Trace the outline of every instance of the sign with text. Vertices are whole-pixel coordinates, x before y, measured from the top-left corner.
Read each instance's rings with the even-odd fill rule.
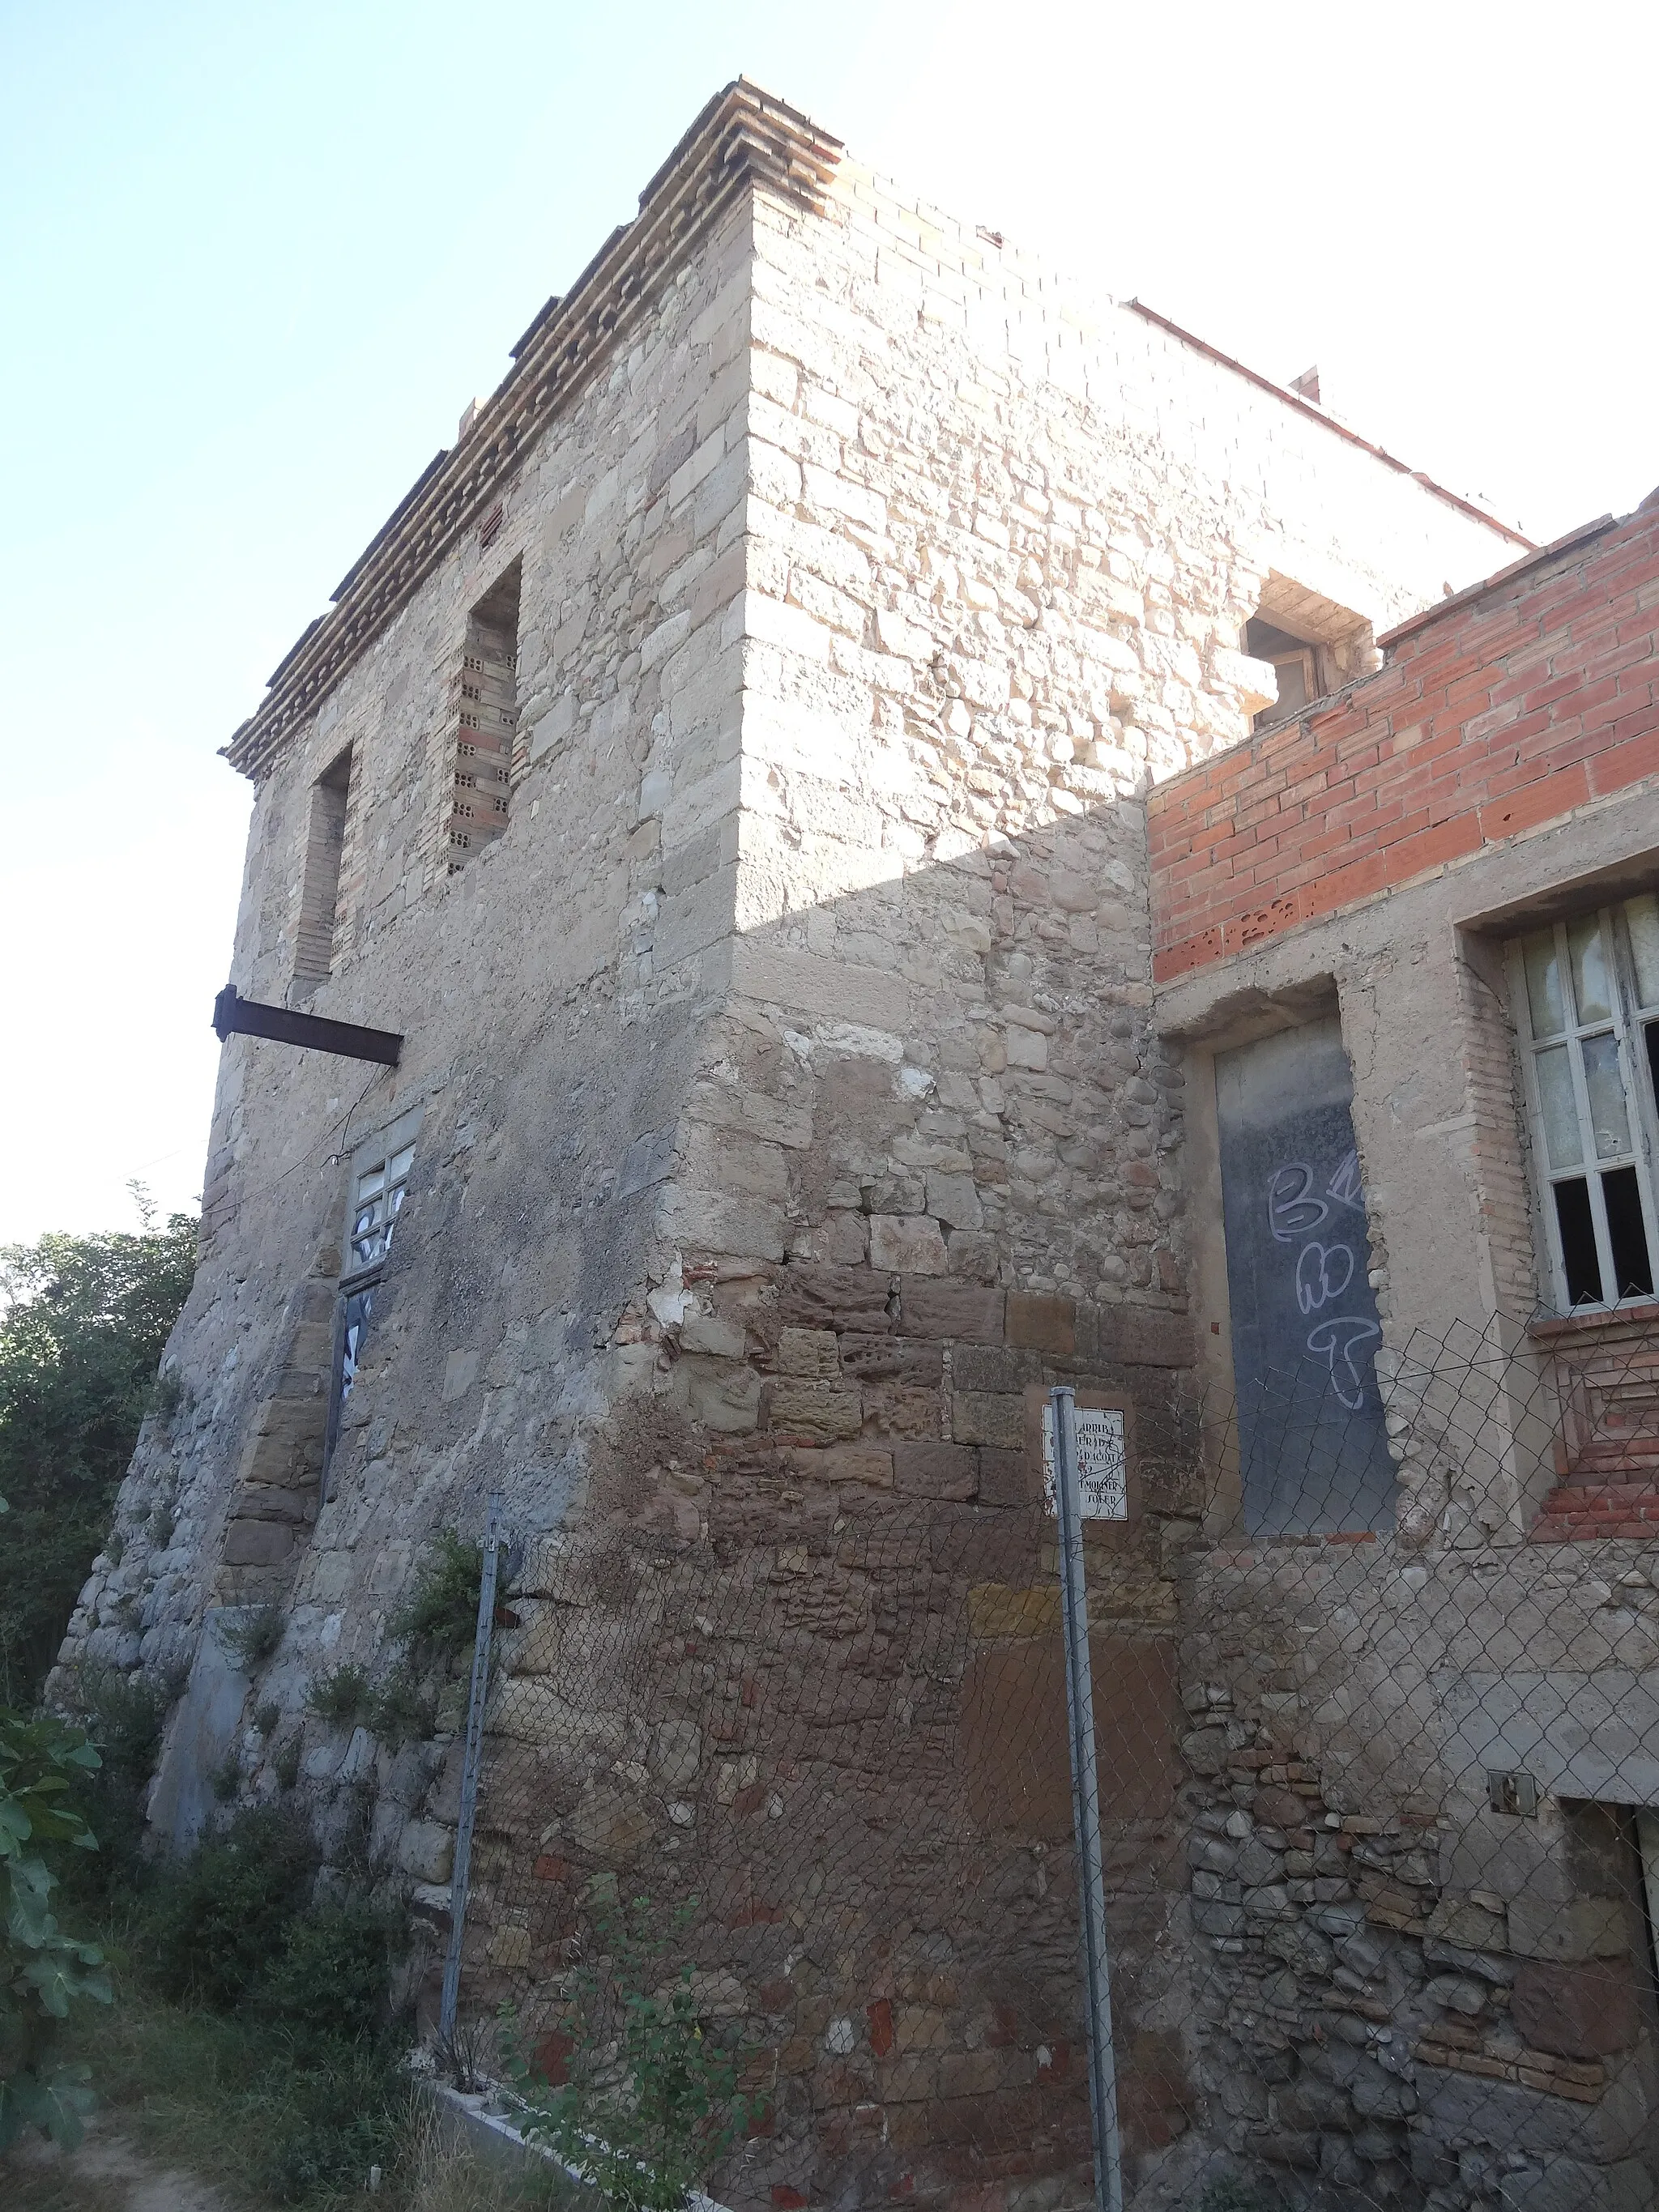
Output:
[[[1127,1521],[1128,1516],[1125,1417],[1121,1410],[1079,1406],[1074,1409],[1082,1516],[1084,1520]],[[1042,1407],[1043,1486],[1046,1511],[1056,1517],[1054,1410],[1050,1401]]]

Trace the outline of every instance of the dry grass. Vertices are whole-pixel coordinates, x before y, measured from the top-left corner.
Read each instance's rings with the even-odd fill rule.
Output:
[[[571,2205],[575,2193],[559,2173],[517,2172],[503,2160],[498,2163],[471,2150],[455,2125],[438,2107],[421,2100],[410,2130],[407,2212],[534,2212]]]

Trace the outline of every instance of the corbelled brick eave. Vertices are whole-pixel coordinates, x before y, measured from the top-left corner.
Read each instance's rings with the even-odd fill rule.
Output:
[[[436,457],[336,589],[332,610],[309,626],[273,674],[266,698],[222,750],[234,768],[257,780],[270,772],[290,733],[308,717],[455,542],[499,493],[547,424],[570,409],[647,314],[664,281],[687,260],[737,200],[759,189],[818,212],[843,150],[840,141],[743,78],[712,99],[641,195],[636,220],[616,231],[562,298],[548,303],[520,342],[514,367],[455,447]]]

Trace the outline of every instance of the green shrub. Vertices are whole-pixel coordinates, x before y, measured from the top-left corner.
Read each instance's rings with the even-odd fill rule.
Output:
[[[157,1761],[167,1714],[183,1687],[183,1675],[127,1677],[112,1668],[82,1668],[75,1685],[84,1729],[101,1757],[96,1767],[76,1771],[70,1796],[76,1808],[100,1839],[96,1854],[73,1853],[62,1868],[65,1894],[99,1909],[139,1881],[143,1863],[145,1790]]]
[[[317,1907],[295,1919],[286,1929],[281,1953],[261,1978],[254,1997],[258,2006],[293,2031],[359,2039],[383,2034],[387,2024],[387,1992],[392,1965],[404,1945],[400,1917],[364,1900],[349,1899],[339,1904]]]
[[[301,1744],[298,1734],[291,1736],[276,1750],[272,1761],[273,1771],[280,1786],[285,1790],[292,1790],[297,1781],[300,1769]]]
[[[130,1677],[112,1668],[82,1667],[76,1679],[76,1689],[87,1732],[97,1747],[110,1778],[137,1788],[148,1782],[156,1765],[167,1714],[185,1687],[182,1673],[160,1677],[138,1673]]]
[[[263,1702],[255,1711],[252,1724],[262,1737],[269,1739],[279,1723],[281,1717],[280,1708],[275,1702]]]
[[[475,1643],[483,1558],[482,1545],[464,1540],[453,1531],[440,1532],[417,1571],[407,1596],[388,1620],[390,1634],[406,1638],[452,1658],[465,1651]]]
[[[147,1225],[143,1235],[45,1236],[31,1245],[0,1246],[0,1488],[12,1507],[0,1553],[0,1700],[22,1708],[35,1702],[94,1557],[106,1545],[115,1498],[150,1399],[167,1338],[191,1283],[196,1261],[196,1223],[175,1215],[162,1231]]]
[[[233,1751],[212,1771],[210,1779],[213,1795],[219,1802],[228,1803],[238,1796],[242,1778],[239,1757]]]
[[[217,1624],[220,1640],[246,1673],[254,1673],[274,1656],[281,1643],[287,1622],[281,1607],[268,1602],[250,1609],[242,1619],[231,1623],[222,1614]]]
[[[392,1751],[408,1741],[429,1740],[435,1729],[435,1709],[429,1699],[422,1697],[413,1686],[399,1676],[383,1685],[374,1692],[367,1709],[366,1723],[380,1743]]]
[[[0,1875],[4,1877],[3,1917],[0,1917],[0,2154],[27,2129],[33,2126],[69,2148],[81,2140],[82,2116],[89,2102],[86,2067],[64,2063],[57,2051],[59,2028],[77,1998],[108,2003],[112,1996],[100,1951],[63,1933],[49,1905],[58,1878],[46,1863],[47,1850],[96,1850],[96,1838],[69,1799],[72,1778],[98,1766],[98,1753],[83,1735],[52,1717],[34,1719],[0,1709]]]
[[[392,2167],[409,2125],[413,2092],[390,2046],[380,2042],[318,2042],[280,2048],[246,2100],[247,2118],[267,2142],[259,2177],[267,2193],[278,2203],[298,2204],[337,2193],[358,2195],[372,2166]]]
[[[678,1944],[696,1911],[695,1899],[665,1919],[647,1896],[619,1902],[614,1877],[596,1877],[585,1893],[595,1942],[571,1978],[562,2033],[570,2040],[567,2081],[556,2087],[538,2072],[516,2040],[509,2012],[502,2040],[508,2073],[523,2106],[519,2123],[526,2136],[544,2142],[618,2212],[681,2212],[691,2191],[758,2115],[761,2103],[737,2091],[738,2054],[715,2046],[698,2017],[690,1965],[684,1960],[665,1988],[665,1954]]]
[[[372,1698],[368,1677],[361,1667],[347,1662],[313,1680],[307,1698],[308,1709],[318,1717],[334,1725],[355,1726],[363,1719]]]
[[[300,1819],[262,1807],[239,1814],[220,1834],[205,1839],[193,1855],[159,1868],[143,1907],[148,1943],[158,1984],[167,1996],[224,2008],[250,1990],[283,1948],[288,1924],[301,1911],[314,1875],[317,1856],[309,1834]]]

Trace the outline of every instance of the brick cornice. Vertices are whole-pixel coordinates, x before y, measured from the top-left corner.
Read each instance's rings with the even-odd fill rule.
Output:
[[[736,202],[752,191],[765,190],[818,212],[842,151],[841,142],[744,79],[738,79],[708,103],[641,196],[638,217],[613,234],[564,297],[549,301],[516,347],[514,367],[454,448],[438,455],[336,589],[332,610],[309,626],[270,678],[267,696],[222,750],[234,767],[256,780],[269,773],[290,732],[306,720],[458,538],[501,490],[547,424],[571,407],[647,313],[665,277],[686,259]]]

